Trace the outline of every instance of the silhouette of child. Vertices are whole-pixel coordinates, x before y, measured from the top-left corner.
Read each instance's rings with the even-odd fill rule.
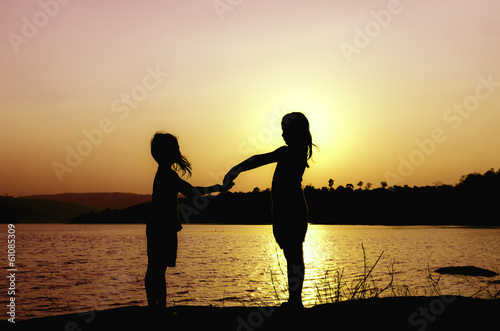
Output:
[[[148,305],[153,311],[166,309],[166,283],[165,274],[167,267],[175,267],[176,262],[178,241],[177,234],[182,228],[178,215],[178,192],[189,198],[213,192],[225,191],[231,187],[232,183],[228,182],[225,186],[217,185],[206,187],[194,187],[184,180],[180,178],[177,172],[181,172],[182,175],[191,175],[191,166],[188,160],[181,154],[178,143],[177,138],[168,133],[156,132],[151,141],[151,154],[159,166],[154,179],[152,199],[152,217],[148,218],[146,229],[148,265],[145,277],[145,283]]]
[[[281,123],[283,133],[282,136],[286,144],[273,152],[252,156],[234,167],[227,173],[224,179],[224,183],[230,183],[241,173],[267,164],[277,162],[276,168],[273,176],[271,193],[272,198],[273,234],[278,244],[283,251],[287,262],[288,283],[289,291],[289,301],[285,306],[296,308],[303,307],[301,299],[305,268],[303,256],[303,249],[302,245],[305,238],[308,224],[307,215],[308,211],[301,185],[303,172],[308,165],[307,160],[311,158],[313,144],[308,121],[304,114],[297,112],[293,112],[284,116]]]

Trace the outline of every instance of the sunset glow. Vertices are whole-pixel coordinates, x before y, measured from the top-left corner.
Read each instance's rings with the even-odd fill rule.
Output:
[[[178,136],[181,150],[193,166],[192,185],[210,185],[221,181],[225,173],[235,164],[256,153],[269,152],[283,145],[279,123],[286,112],[301,111],[309,118],[314,143],[318,146],[303,179],[303,185],[326,186],[332,177],[335,186],[362,181],[379,188],[381,180],[393,185],[431,185],[436,181],[455,185],[462,175],[500,167],[498,128],[500,121],[500,43],[500,2],[491,0],[469,1],[269,1],[235,1],[221,10],[216,1],[114,1],[10,0],[0,3],[1,35],[0,124],[2,135],[0,146],[2,152],[0,194],[21,195],[72,192],[121,192],[150,193],[156,165],[149,152],[149,142],[155,131],[164,130]],[[232,191],[247,191],[271,187],[272,165],[239,176]]]

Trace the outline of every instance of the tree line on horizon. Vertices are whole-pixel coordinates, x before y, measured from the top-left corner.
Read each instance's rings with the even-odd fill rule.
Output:
[[[384,181],[379,188],[371,189],[372,184],[359,181],[357,190],[350,184],[333,188],[334,181],[330,178],[328,187],[316,188],[310,185],[303,188],[309,210],[310,223],[333,224],[407,225],[459,225],[482,226],[500,226],[500,219],[496,205],[500,191],[500,170],[491,169],[483,174],[477,172],[462,176],[457,185],[447,185],[437,182],[430,186],[419,187],[397,186],[389,187]],[[232,192],[200,198],[193,200],[185,198],[179,198],[179,214],[182,222],[188,223],[267,224],[272,222],[270,189],[261,190],[256,188],[251,192]],[[143,223],[150,210],[150,203],[144,203],[121,210],[106,209],[100,212],[91,211],[74,218],[71,222],[82,223]]]

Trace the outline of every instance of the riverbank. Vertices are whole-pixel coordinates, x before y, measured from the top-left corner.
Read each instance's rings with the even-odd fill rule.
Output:
[[[151,316],[146,307],[136,306],[129,306],[93,312],[76,313],[19,321],[14,325],[10,323],[0,324],[2,329],[25,330],[161,330],[171,329],[196,330],[210,329],[225,330],[319,330],[327,328],[357,330],[381,329],[388,330],[498,330],[498,319],[496,315],[500,309],[500,300],[489,300],[450,296],[441,297],[412,297],[378,298],[319,305],[298,311],[291,311],[278,307],[217,307],[179,306],[168,308],[166,313],[156,316]]]

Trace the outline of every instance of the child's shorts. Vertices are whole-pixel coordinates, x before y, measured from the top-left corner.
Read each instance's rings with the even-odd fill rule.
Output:
[[[155,230],[147,228],[146,232],[147,238],[147,250],[148,262],[149,264],[162,265],[168,267],[175,267],[176,263],[178,243],[177,232],[170,231],[166,232]]]

